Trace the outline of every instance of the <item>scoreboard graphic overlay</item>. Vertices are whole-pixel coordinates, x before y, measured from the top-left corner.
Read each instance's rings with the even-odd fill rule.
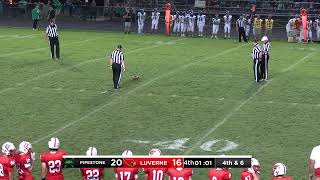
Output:
[[[129,157],[119,156],[76,156],[68,155],[63,157],[64,160],[63,164],[64,168],[114,168],[118,167],[125,168],[246,168],[251,167],[251,160],[252,156],[192,156],[161,156],[157,157],[143,156],[133,156]]]

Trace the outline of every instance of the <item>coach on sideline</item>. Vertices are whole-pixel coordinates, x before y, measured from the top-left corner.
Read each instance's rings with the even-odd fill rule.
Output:
[[[121,45],[118,45],[116,49],[111,53],[110,61],[110,65],[112,69],[113,73],[113,77],[114,89],[118,89],[119,88],[121,79],[122,73],[123,72],[125,71],[125,67],[124,56],[123,52],[121,51],[122,47]]]
[[[54,22],[54,20],[50,20],[48,27],[46,29],[46,40],[48,40],[50,45],[51,55],[52,61],[53,59],[54,61],[55,57],[54,47],[56,47],[56,61],[59,62],[60,56],[59,38],[58,37],[57,26]]]

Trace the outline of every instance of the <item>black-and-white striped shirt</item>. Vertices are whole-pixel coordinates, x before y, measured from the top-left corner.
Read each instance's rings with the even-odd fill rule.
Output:
[[[58,37],[57,26],[55,23],[53,26],[51,25],[48,26],[46,30],[46,32],[49,38],[50,37]]]
[[[270,48],[270,42],[266,42],[268,43],[264,43],[263,46],[263,50],[265,54],[269,54]]]
[[[255,45],[252,52],[252,56],[253,60],[258,60],[260,56],[261,50],[260,46],[258,44],[256,45]]]
[[[124,56],[122,52],[121,51],[117,49],[118,50],[114,50],[111,55],[112,62],[115,63],[120,64],[122,63],[120,62],[124,60]]]
[[[245,23],[245,19],[243,18],[239,18],[237,21],[238,28],[243,27],[244,27]]]

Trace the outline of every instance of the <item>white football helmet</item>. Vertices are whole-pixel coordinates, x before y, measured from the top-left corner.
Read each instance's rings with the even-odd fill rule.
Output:
[[[13,143],[9,142],[7,142],[3,144],[2,147],[2,153],[6,155],[7,156],[11,155],[12,151],[16,150],[15,149],[15,145],[14,147]]]
[[[251,168],[248,168],[248,171],[252,173],[258,173],[259,175],[260,171],[260,164],[258,160],[254,158],[251,158]]]
[[[274,163],[273,169],[273,173],[274,177],[283,176],[287,175],[286,174],[286,166],[282,163],[276,163],[275,165]]]
[[[149,152],[149,156],[152,156],[156,157],[161,155],[161,151],[158,149],[151,149]]]
[[[59,149],[60,142],[58,138],[54,137],[52,137],[48,142],[48,148],[51,149],[55,150]]]
[[[97,149],[94,147],[89,147],[87,151],[86,150],[86,155],[89,156],[97,156],[98,152],[97,154]]]
[[[24,141],[20,143],[19,146],[19,150],[20,152],[25,154],[29,153],[32,148],[32,146],[30,142]]]
[[[133,156],[133,154],[131,150],[125,150],[122,154],[122,156],[128,157]]]

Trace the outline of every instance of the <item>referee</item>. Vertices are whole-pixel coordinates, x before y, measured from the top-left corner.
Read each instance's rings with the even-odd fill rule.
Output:
[[[124,56],[123,52],[121,51],[122,47],[121,45],[118,45],[116,49],[111,53],[110,61],[110,65],[112,68],[113,73],[113,77],[114,89],[118,89],[119,88],[121,79],[122,73],[123,72],[125,71],[125,67]]]
[[[245,25],[245,21],[246,21],[243,14],[242,16],[241,14],[240,18],[236,21],[236,28],[239,34],[239,42],[241,42],[241,37],[243,38],[244,42],[247,42],[247,40],[245,32],[245,27],[244,29]]]
[[[57,26],[54,22],[54,20],[50,20],[48,27],[46,29],[46,38],[49,42],[50,45],[51,55],[52,60],[55,60],[55,55],[54,46],[56,50],[56,61],[59,62],[60,56],[59,38],[58,37]]]
[[[262,54],[262,51],[257,41],[254,41],[253,44],[252,59],[253,57],[253,69],[255,82],[259,82],[260,80],[260,73],[261,75],[260,70]]]
[[[264,36],[261,40],[263,43],[262,53],[261,68],[261,79],[267,81],[268,79],[268,65],[269,59],[270,43],[267,36]]]

